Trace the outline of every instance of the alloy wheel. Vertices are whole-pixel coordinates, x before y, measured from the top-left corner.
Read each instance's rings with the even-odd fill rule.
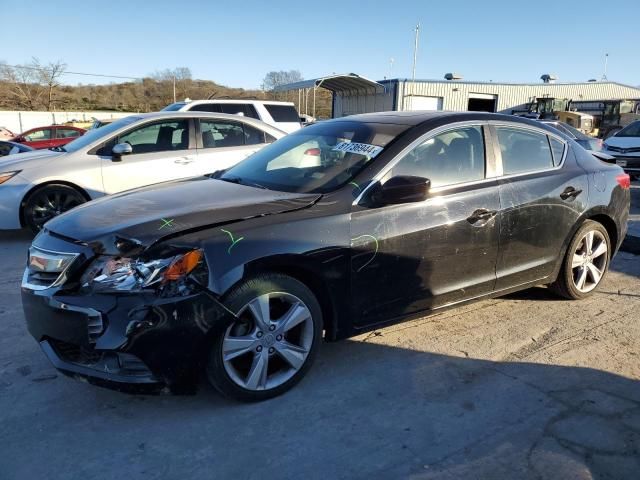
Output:
[[[314,325],[309,308],[296,296],[283,292],[271,292],[257,297],[240,309],[237,315],[238,320],[228,327],[223,338],[222,351],[224,369],[228,375],[238,386],[252,391],[273,389],[288,381],[301,369],[307,359],[314,340]]]
[[[589,230],[578,243],[572,257],[572,261],[571,265],[573,282],[576,289],[583,293],[587,293],[595,289],[600,282],[606,270],[608,259],[608,249],[607,242],[603,234],[596,230]]]
[[[46,222],[59,215],[81,204],[85,201],[78,193],[70,189],[52,189],[46,188],[36,194],[30,201],[30,208],[31,222],[36,228],[41,229]]]

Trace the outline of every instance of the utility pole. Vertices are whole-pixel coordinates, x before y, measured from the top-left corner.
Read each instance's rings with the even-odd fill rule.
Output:
[[[395,60],[392,56],[389,61],[390,65],[389,70],[389,77],[390,79],[393,78],[393,65]]]
[[[605,59],[604,68],[604,72],[601,80],[604,81],[608,81],[607,76],[608,58],[608,53],[605,53]]]
[[[416,67],[417,61],[417,57],[418,45],[419,37],[420,23],[418,23],[415,28],[414,54],[413,57],[412,81],[412,86],[411,91],[409,97],[409,110],[412,110],[412,106],[413,92],[415,85]]]
[[[174,73],[173,78],[173,103],[176,103],[176,77]]]
[[[418,23],[415,28],[415,36],[414,51],[413,64],[412,81],[415,81],[416,69],[417,59],[418,45],[419,37],[420,23]]]

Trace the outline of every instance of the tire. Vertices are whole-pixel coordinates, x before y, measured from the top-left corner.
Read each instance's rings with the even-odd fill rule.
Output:
[[[302,379],[313,363],[321,340],[323,324],[322,313],[318,300],[308,287],[296,279],[282,274],[273,273],[260,275],[248,280],[233,290],[222,301],[238,318],[219,327],[212,335],[206,368],[207,379],[211,385],[224,395],[237,400],[250,402],[263,400],[277,396],[289,390]],[[265,311],[269,316],[265,322]]]
[[[34,233],[38,233],[42,228],[46,222],[58,215],[67,211],[87,201],[83,194],[74,188],[63,184],[50,184],[34,190],[26,199],[23,204],[23,217],[25,226]]]
[[[592,294],[600,284],[607,273],[611,256],[611,243],[607,231],[602,224],[588,219],[578,230],[569,244],[558,278],[551,286],[556,293],[565,298],[575,300],[585,298]]]

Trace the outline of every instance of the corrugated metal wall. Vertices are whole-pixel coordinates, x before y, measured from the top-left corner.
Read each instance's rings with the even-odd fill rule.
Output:
[[[334,106],[333,117],[336,118],[349,115],[364,113],[383,111],[390,111],[396,109],[396,105],[395,101],[396,95],[396,83],[384,83],[384,89],[360,91],[352,91],[338,92],[334,93]]]
[[[393,81],[385,83],[385,93],[363,92],[345,92],[336,95],[334,117],[338,117],[358,113],[392,110],[401,110],[411,108],[409,99],[412,95],[434,97],[443,97],[443,110],[460,111],[467,111],[469,96],[474,93],[489,95],[497,95],[497,112],[510,113],[514,109],[523,109],[533,98],[546,96],[576,100],[633,99],[640,98],[640,90],[611,82],[598,82],[567,84],[505,84],[457,82],[453,81],[434,82],[418,81],[414,82],[399,80],[397,84]],[[394,89],[396,92],[395,103],[393,97]]]

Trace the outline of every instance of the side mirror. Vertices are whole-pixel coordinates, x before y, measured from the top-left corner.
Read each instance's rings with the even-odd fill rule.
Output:
[[[133,150],[131,145],[127,143],[116,144],[112,149],[112,161],[117,162],[121,161],[122,156],[132,154]]]
[[[419,202],[425,200],[431,185],[430,179],[416,176],[397,176],[390,179],[382,185],[379,191],[379,201],[383,204],[387,205],[392,204],[399,204]]]
[[[23,136],[19,136],[15,138],[15,141],[19,143],[22,143],[26,141],[26,138]]]

